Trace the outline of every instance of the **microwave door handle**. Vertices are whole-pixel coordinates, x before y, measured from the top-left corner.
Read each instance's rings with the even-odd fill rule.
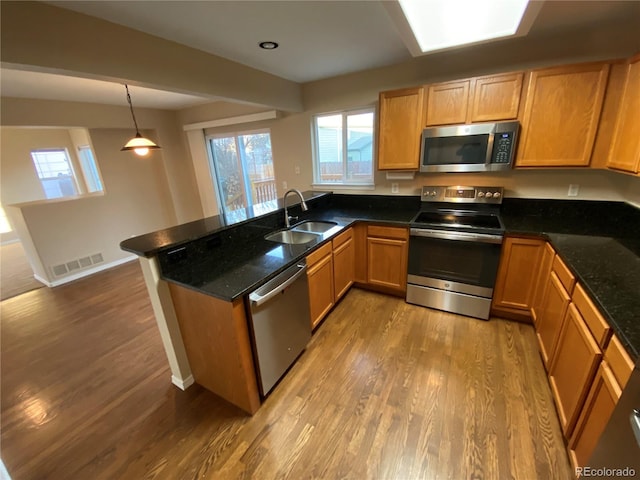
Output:
[[[489,135],[486,154],[485,163],[486,165],[490,165],[491,163],[492,158],[493,154],[493,147],[495,136],[496,135],[495,131],[492,131]]]

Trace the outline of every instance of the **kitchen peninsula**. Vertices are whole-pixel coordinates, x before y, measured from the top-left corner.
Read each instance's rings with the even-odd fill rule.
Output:
[[[233,225],[225,225],[223,217],[213,217],[126,240],[121,243],[121,248],[139,255],[173,374],[173,382],[184,389],[194,382],[189,363],[176,318],[174,303],[178,291],[190,299],[180,302],[187,305],[195,298],[206,298],[210,309],[223,309],[234,321],[234,329],[218,333],[232,333],[235,338],[231,341],[242,355],[231,362],[241,380],[242,400],[236,399],[239,385],[227,385],[222,391],[207,387],[251,414],[255,413],[260,403],[253,366],[250,336],[246,323],[243,296],[331,240],[341,229],[337,229],[311,243],[295,245],[274,243],[263,239],[266,234],[284,227],[283,205],[278,204],[271,213],[253,217],[248,211],[246,221]],[[621,202],[542,200],[505,198],[501,213],[507,235],[525,235],[547,239],[585,289],[634,361],[640,356],[640,294],[640,210]],[[310,211],[302,213],[297,205],[289,210],[301,220],[331,221],[344,228],[363,222],[406,228],[420,206],[420,198],[416,196],[347,195],[311,191],[303,193]],[[197,310],[202,317],[204,310]]]

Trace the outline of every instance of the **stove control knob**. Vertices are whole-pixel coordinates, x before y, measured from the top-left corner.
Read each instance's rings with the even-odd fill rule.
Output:
[[[432,197],[435,197],[436,195],[436,191],[432,191],[428,194]]]
[[[477,195],[479,198],[483,198],[485,195],[485,193],[481,191],[480,192],[479,191]]]
[[[493,197],[495,198],[499,198],[501,196],[500,192],[495,192],[494,194],[493,192]]]

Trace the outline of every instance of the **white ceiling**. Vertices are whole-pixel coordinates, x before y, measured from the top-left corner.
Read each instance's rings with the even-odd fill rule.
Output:
[[[55,74],[17,70],[3,68],[0,72],[0,89],[2,96],[11,97],[48,99],[127,106],[126,92],[123,84],[91,79],[67,76]],[[141,107],[174,110],[200,104],[209,103],[217,99],[199,97],[195,96],[129,85],[129,89],[134,107]]]
[[[307,82],[361,70],[403,62],[412,58],[399,32],[382,2],[377,0],[355,1],[303,0],[293,1],[156,1],[51,1],[47,3],[103,19],[214,54],[296,82]],[[3,96],[9,96],[95,102],[127,105],[122,85],[97,80],[73,78],[59,75],[2,69],[1,92]],[[602,24],[637,12],[637,1],[549,1],[545,2],[531,28],[529,35],[540,35],[548,31]],[[136,87],[132,87],[133,106],[176,109],[209,102],[213,99]],[[272,51],[260,50],[258,43],[266,40],[278,42],[281,47]]]

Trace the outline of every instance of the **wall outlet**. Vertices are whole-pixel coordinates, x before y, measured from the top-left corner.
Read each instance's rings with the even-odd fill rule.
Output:
[[[578,196],[579,190],[579,185],[575,184],[570,184],[569,187],[567,195],[571,197],[575,197]]]
[[[295,174],[299,175],[300,173],[300,168],[297,164],[294,168],[294,170]]]
[[[286,181],[283,181],[282,184],[283,191],[284,189],[285,191],[288,189],[288,185]]]
[[[397,183],[392,183],[391,186],[391,192],[395,194],[395,193],[399,193],[399,184]]]

